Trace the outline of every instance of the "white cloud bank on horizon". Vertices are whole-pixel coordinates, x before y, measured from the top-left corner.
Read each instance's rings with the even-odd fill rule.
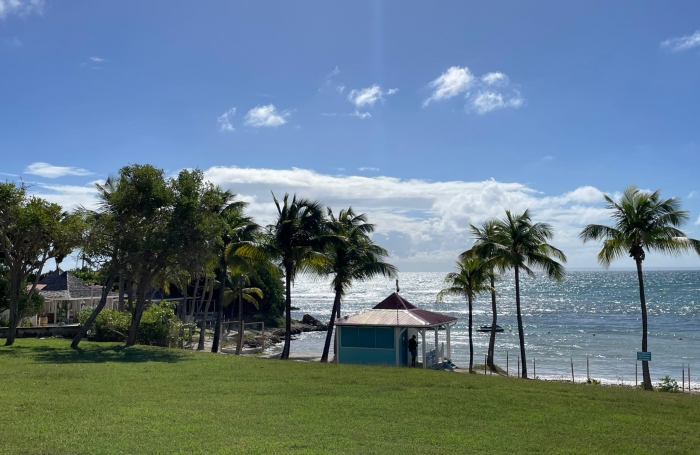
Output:
[[[676,38],[671,38],[666,40],[661,43],[661,48],[667,48],[673,52],[678,52],[690,49],[696,47],[700,46],[700,30],[696,30],[692,35],[688,35]]]
[[[34,13],[41,15],[43,11],[44,4],[45,4],[44,0],[0,0],[0,19],[4,20],[9,14],[16,14],[22,16],[28,15]]]
[[[590,186],[583,186],[559,195],[543,195],[534,188],[517,182],[481,181],[444,181],[406,180],[386,176],[330,175],[300,168],[284,169],[246,168],[216,166],[205,170],[206,179],[237,194],[239,199],[249,203],[248,213],[264,226],[273,220],[276,210],[270,192],[280,198],[287,193],[318,200],[337,211],[350,205],[359,213],[367,213],[370,221],[376,225],[375,242],[389,250],[392,262],[404,271],[450,271],[458,254],[472,245],[468,224],[478,224],[492,217],[502,217],[506,208],[518,213],[530,208],[534,222],[549,222],[555,228],[555,237],[551,243],[564,250],[569,259],[568,267],[597,267],[596,256],[601,246],[598,242],[583,245],[578,237],[581,228],[588,223],[611,224],[600,189]],[[36,194],[70,209],[79,204],[89,207],[97,202],[97,194],[93,186],[75,186],[38,184]],[[699,267],[698,256],[685,255],[680,258],[670,258],[652,252],[644,263],[648,267]],[[633,267],[633,262],[624,259],[614,262],[613,267]]]
[[[56,178],[69,175],[80,176],[85,176],[94,174],[94,173],[85,169],[75,167],[57,166],[42,162],[34,162],[25,168],[24,172],[29,174],[36,175],[47,178]]]
[[[468,112],[473,111],[482,115],[498,109],[509,108],[518,108],[524,105],[524,100],[518,90],[509,87],[510,82],[508,76],[500,72],[494,72],[488,73],[478,78],[466,67],[453,66],[428,84],[434,90],[430,97],[424,101],[423,107],[427,107],[430,103],[450,99],[463,94],[466,101],[464,108]]]

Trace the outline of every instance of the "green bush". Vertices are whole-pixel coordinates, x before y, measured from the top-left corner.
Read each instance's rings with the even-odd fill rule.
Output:
[[[680,392],[679,387],[676,380],[666,375],[665,377],[659,378],[661,382],[658,385],[657,390],[663,392],[667,392],[676,393]]]
[[[145,344],[163,346],[168,346],[179,338],[182,323],[174,313],[176,302],[172,302],[160,301],[162,302],[152,304],[144,311],[139,328],[138,341],[141,344]]]
[[[174,313],[175,303],[162,301],[150,305],[144,310],[139,327],[137,342],[141,344],[164,346],[169,346],[178,342],[182,325]],[[92,341],[126,341],[131,322],[131,314],[127,312],[121,312],[111,309],[104,309],[96,318],[87,337]],[[78,319],[81,324],[85,324],[92,311],[91,307],[78,312]]]
[[[5,318],[0,316],[0,327],[8,327],[9,325],[9,319]]]
[[[104,309],[96,318],[88,334],[88,338],[92,341],[97,341],[101,342],[110,341],[124,341],[128,333],[129,327],[131,320],[131,314],[127,312],[121,312],[111,309]],[[84,324],[92,312],[91,308],[82,309],[78,314],[78,320],[80,324]]]

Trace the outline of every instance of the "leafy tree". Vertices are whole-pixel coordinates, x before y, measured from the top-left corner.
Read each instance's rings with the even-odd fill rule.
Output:
[[[449,286],[441,290],[437,296],[437,301],[442,301],[446,295],[450,295],[461,296],[466,298],[468,305],[468,326],[470,355],[469,368],[469,372],[473,373],[473,346],[472,333],[473,329],[472,314],[473,302],[476,296],[484,292],[493,291],[493,287],[488,284],[490,277],[490,265],[477,256],[473,255],[468,255],[456,263],[457,272],[448,273],[443,281]]]
[[[263,293],[259,288],[251,287],[244,287],[250,285],[250,279],[246,274],[240,273],[240,269],[234,268],[229,272],[231,273],[227,280],[227,288],[225,296],[225,307],[237,298],[238,300],[238,322],[239,322],[236,352],[235,355],[240,355],[242,350],[244,339],[243,300],[249,303],[257,309],[259,306],[257,301],[263,297]]]
[[[660,190],[650,193],[641,191],[632,185],[626,188],[618,203],[609,196],[604,196],[614,224],[610,226],[591,224],[586,226],[579,235],[583,242],[603,240],[603,246],[598,255],[598,262],[607,269],[613,261],[628,254],[635,261],[638,278],[642,320],[642,351],[647,352],[647,312],[645,296],[642,264],[647,252],[654,251],[675,256],[690,250],[700,254],[700,241],[689,238],[678,228],[688,221],[689,215],[687,211],[681,210],[680,200],[676,198],[661,199]],[[645,390],[653,390],[648,363],[643,360],[642,365],[644,386]]]
[[[326,251],[327,260],[322,265],[321,271],[326,274],[332,275],[331,286],[335,293],[335,297],[321,361],[327,363],[336,315],[340,313],[341,300],[354,281],[361,281],[368,280],[378,275],[393,276],[397,273],[396,267],[382,260],[389,255],[386,250],[373,243],[369,236],[374,230],[374,225],[367,222],[367,218],[365,214],[356,215],[351,207],[346,210],[341,210],[337,218],[333,215],[332,210],[328,208],[328,230],[336,236],[333,241],[329,241]]]
[[[527,379],[527,368],[521,311],[520,288],[520,272],[523,271],[529,275],[534,277],[534,270],[542,270],[551,278],[562,280],[565,273],[563,265],[556,260],[566,263],[566,255],[560,250],[546,242],[554,236],[553,228],[548,223],[533,223],[528,210],[516,216],[506,209],[506,216],[502,219],[497,221],[495,241],[492,246],[497,252],[496,266],[502,269],[513,269],[515,278],[516,308],[520,349],[522,361],[522,377]]]
[[[21,289],[18,307],[19,320],[21,321],[26,318],[29,318],[35,315],[43,312],[45,300],[39,293],[35,292],[29,298],[29,293],[26,288]],[[10,309],[10,287],[9,270],[5,266],[0,264],[0,314]]]
[[[492,371],[496,370],[494,359],[495,345],[497,322],[497,305],[495,285],[496,277],[495,266],[498,262],[500,249],[496,248],[497,222],[494,218],[482,223],[480,228],[470,224],[470,229],[475,242],[472,248],[460,255],[460,259],[462,260],[471,255],[475,255],[489,264],[489,269],[488,273],[490,282],[491,291],[492,319],[487,358],[487,365]]]
[[[14,343],[17,325],[20,321],[19,305],[22,289],[26,289],[26,281],[31,272],[35,276],[27,295],[27,301],[31,302],[42,270],[47,260],[72,249],[79,241],[83,226],[80,217],[63,211],[59,205],[28,195],[24,184],[17,185],[12,182],[0,183],[0,251],[3,256],[3,262],[8,269],[10,285],[9,314],[9,328],[6,345],[10,346]]]

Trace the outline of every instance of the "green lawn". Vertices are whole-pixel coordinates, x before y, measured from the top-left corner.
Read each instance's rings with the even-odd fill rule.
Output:
[[[82,343],[80,352],[70,350],[66,340],[18,340],[13,348],[0,347],[0,404],[4,412],[0,429],[0,454],[159,453],[470,453],[700,453],[700,396],[639,391],[630,389],[564,384],[434,371],[288,362],[145,347],[125,348],[115,344]]]

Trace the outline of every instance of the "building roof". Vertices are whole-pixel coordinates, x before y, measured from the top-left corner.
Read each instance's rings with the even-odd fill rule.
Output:
[[[443,314],[421,309],[407,301],[396,293],[393,294],[371,309],[359,314],[341,318],[337,321],[337,325],[388,326],[411,327],[431,327],[445,324],[457,321],[457,318]]]
[[[53,300],[70,299],[90,298],[97,299],[101,298],[102,286],[91,286],[84,283],[70,272],[64,271],[58,269],[48,274],[38,282],[37,289],[41,295],[47,299]],[[111,297],[117,296],[114,292],[110,292]]]
[[[412,304],[399,295],[398,293],[394,292],[377,305],[372,308],[375,309],[390,309],[394,310],[399,309],[399,310],[404,309],[409,310],[418,308]]]

